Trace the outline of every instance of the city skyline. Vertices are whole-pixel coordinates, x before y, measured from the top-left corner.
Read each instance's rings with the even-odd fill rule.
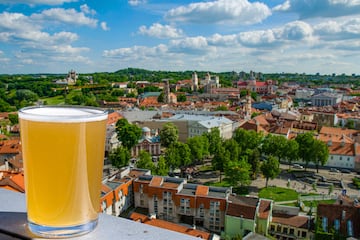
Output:
[[[73,68],[79,73],[110,72],[130,67],[152,70],[177,71],[188,70],[221,72],[230,71],[254,71],[268,73],[274,72],[335,74],[359,74],[357,65],[360,60],[360,2],[355,0],[325,0],[321,1],[289,0],[256,1],[240,0],[219,0],[199,1],[181,0],[177,1],[151,0],[95,1],[71,0],[0,0],[0,73],[14,74],[19,73],[64,73]]]

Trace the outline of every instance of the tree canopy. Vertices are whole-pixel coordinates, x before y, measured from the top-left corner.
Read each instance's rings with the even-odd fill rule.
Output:
[[[167,122],[159,132],[161,144],[165,147],[169,147],[172,144],[178,141],[178,129],[176,125],[170,122]]]
[[[140,138],[142,133],[141,128],[134,124],[130,124],[125,118],[121,118],[116,124],[116,130],[118,137],[119,141],[121,141],[122,145],[123,146],[129,149],[130,149],[135,146],[138,142]]]

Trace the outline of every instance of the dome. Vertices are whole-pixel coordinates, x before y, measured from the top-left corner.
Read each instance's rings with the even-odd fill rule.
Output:
[[[150,132],[150,129],[147,127],[143,127],[142,130],[142,132],[147,133],[145,132]]]

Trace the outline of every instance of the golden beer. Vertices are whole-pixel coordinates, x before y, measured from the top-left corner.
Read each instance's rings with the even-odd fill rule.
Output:
[[[50,237],[78,235],[90,231],[96,226],[100,202],[101,181],[103,165],[106,128],[107,114],[100,110],[89,108],[53,107],[45,107],[24,108],[19,113],[22,148],[24,163],[25,189],[30,230],[38,234]]]

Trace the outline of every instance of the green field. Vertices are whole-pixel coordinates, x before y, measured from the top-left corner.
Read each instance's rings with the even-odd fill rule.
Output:
[[[44,103],[46,105],[59,105],[64,104],[64,97],[62,96],[57,96],[53,97],[45,98],[41,99]]]
[[[297,200],[298,198],[298,193],[294,190],[285,188],[275,187],[268,187],[260,190],[259,195],[260,198],[272,199],[273,200],[276,202],[287,201]]]

